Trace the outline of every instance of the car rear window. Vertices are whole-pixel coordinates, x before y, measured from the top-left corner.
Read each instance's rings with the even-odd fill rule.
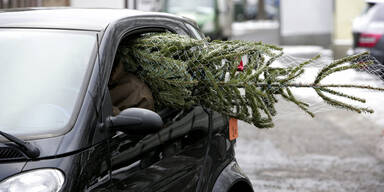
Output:
[[[372,16],[372,21],[380,21],[384,22],[384,4],[377,4],[373,9],[372,11],[374,11],[373,18]]]

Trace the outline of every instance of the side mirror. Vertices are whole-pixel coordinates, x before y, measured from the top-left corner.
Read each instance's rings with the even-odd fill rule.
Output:
[[[138,134],[146,134],[158,132],[163,125],[163,122],[160,116],[156,113],[152,111],[146,109],[138,108],[129,108],[124,110],[119,114],[117,116],[108,118],[106,123],[108,128],[113,128],[113,129],[127,133]]]

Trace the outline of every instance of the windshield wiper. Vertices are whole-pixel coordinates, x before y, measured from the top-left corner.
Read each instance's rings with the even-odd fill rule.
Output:
[[[18,145],[21,150],[29,157],[31,158],[35,158],[39,156],[40,154],[40,150],[36,147],[33,145],[18,138],[7,133],[0,131],[0,135],[1,135],[10,141]]]

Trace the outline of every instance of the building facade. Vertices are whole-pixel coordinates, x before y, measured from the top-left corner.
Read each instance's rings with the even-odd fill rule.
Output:
[[[54,6],[69,6],[70,4],[69,0],[0,0],[0,9],[14,8],[31,7],[35,7]]]
[[[157,11],[161,10],[162,0],[70,0],[70,5],[73,7],[82,7],[103,8],[122,8],[135,9],[145,11]]]

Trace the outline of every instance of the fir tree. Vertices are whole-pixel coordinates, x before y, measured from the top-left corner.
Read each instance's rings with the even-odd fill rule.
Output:
[[[368,53],[363,53],[337,60],[322,68],[316,77],[313,83],[301,84],[293,82],[304,73],[304,67],[320,57],[318,56],[297,65],[283,68],[270,66],[274,61],[283,55],[282,48],[257,42],[231,41],[218,41],[198,40],[176,34],[166,33],[156,33],[154,34],[146,34],[133,40],[126,46],[119,49],[119,53],[125,64],[127,70],[135,73],[148,84],[152,91],[158,110],[164,107],[183,108],[188,108],[194,105],[200,105],[230,116],[253,124],[259,128],[273,127],[273,121],[272,117],[276,115],[275,105],[278,101],[279,96],[295,104],[306,113],[314,118],[314,114],[309,110],[308,104],[296,98],[291,90],[293,88],[312,88],[326,103],[339,108],[355,111],[359,113],[364,112],[372,113],[374,110],[348,104],[327,95],[333,95],[346,98],[354,101],[364,103],[364,99],[353,96],[337,91],[331,88],[357,88],[383,91],[384,89],[369,86],[334,84],[322,84],[321,81],[326,77],[334,73],[371,64],[372,60],[366,59]],[[238,66],[243,55],[248,55],[248,62],[242,71],[238,71]]]

